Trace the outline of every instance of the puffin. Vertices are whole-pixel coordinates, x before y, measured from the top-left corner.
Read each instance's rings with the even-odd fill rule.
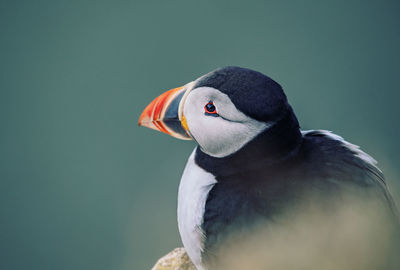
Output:
[[[343,200],[343,192],[363,193],[364,198],[381,201],[381,207],[377,212],[386,211],[394,224],[398,222],[397,210],[382,173],[374,159],[357,146],[346,141],[341,137],[329,131],[323,130],[301,130],[298,120],[280,84],[264,74],[247,68],[229,66],[214,70],[181,87],[175,88],[166,92],[155,99],[144,109],[139,119],[139,125],[166,133],[181,140],[193,140],[198,144],[188,159],[179,184],[177,214],[179,232],[186,252],[198,270],[218,269],[218,251],[237,235],[244,231],[251,231],[258,226],[277,226],[280,216],[302,210],[298,206],[300,201],[306,201],[310,204],[320,206],[323,211],[331,211],[322,202],[311,198],[323,198],[323,202]]]

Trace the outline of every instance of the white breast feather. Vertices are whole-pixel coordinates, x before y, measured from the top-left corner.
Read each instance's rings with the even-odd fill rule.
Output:
[[[198,166],[194,161],[195,151],[193,151],[187,163],[180,182],[178,196],[178,226],[182,241],[187,253],[194,264],[199,270],[205,270],[201,263],[201,255],[204,245],[204,235],[201,226],[205,209],[205,205],[208,194],[211,189],[216,182],[215,177]]]

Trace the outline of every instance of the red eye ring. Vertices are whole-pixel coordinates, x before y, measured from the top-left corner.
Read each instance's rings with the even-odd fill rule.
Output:
[[[212,101],[210,101],[204,106],[205,114],[207,114],[216,115],[217,113],[216,108]]]

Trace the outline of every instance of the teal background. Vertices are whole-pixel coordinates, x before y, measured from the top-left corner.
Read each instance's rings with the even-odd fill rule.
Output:
[[[185,163],[194,146],[193,142],[180,141],[161,133],[137,127],[137,120],[144,107],[163,91],[182,85],[215,68],[228,65],[237,65],[254,69],[269,75],[282,84],[303,128],[328,129],[359,145],[377,159],[387,178],[393,193],[398,197],[400,188],[399,174],[400,150],[399,104],[400,32],[399,1],[226,1],[196,1],[192,0],[170,1],[43,1],[14,1],[0,0],[0,268],[9,270],[26,269],[89,269],[106,270],[149,269],[159,257],[180,244],[176,221],[176,200],[178,183]]]

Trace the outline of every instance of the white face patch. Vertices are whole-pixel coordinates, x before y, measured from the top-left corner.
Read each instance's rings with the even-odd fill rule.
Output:
[[[203,152],[214,157],[225,157],[237,151],[264,130],[273,124],[261,122],[253,119],[247,116],[238,110],[227,95],[216,89],[209,87],[200,87],[192,90],[188,94],[183,107],[183,113],[186,119],[190,133],[197,142]],[[204,106],[211,101],[212,101],[219,116],[216,117],[205,114]]]

